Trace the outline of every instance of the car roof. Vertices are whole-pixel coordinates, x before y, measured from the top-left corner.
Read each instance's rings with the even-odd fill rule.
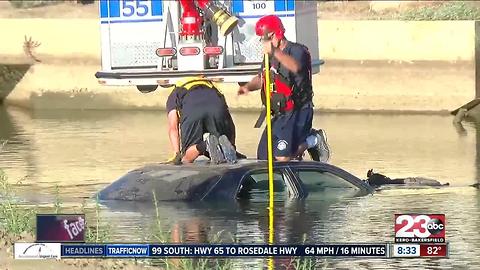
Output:
[[[147,168],[154,168],[158,170],[177,170],[179,169],[195,171],[223,170],[228,170],[234,168],[239,168],[245,166],[259,164],[263,164],[267,162],[265,161],[250,159],[242,159],[233,164],[226,163],[216,164],[212,164],[207,160],[200,160],[193,163],[188,164],[177,165],[161,163],[156,163],[150,164],[138,169]]]
[[[157,163],[149,164],[131,171],[130,173],[139,171],[144,174],[148,174],[155,178],[165,180],[170,182],[191,177],[202,177],[205,179],[218,175],[224,175],[228,173],[242,172],[250,170],[265,170],[268,168],[268,164],[266,160],[246,159],[242,159],[233,164],[224,163],[218,164],[211,164],[209,161],[203,160],[188,164],[177,165],[161,163]],[[276,169],[284,167],[288,167],[292,168],[299,167],[313,167],[317,168],[326,167],[337,169],[339,168],[330,164],[313,161],[290,161],[288,162],[274,162],[273,167]]]
[[[157,199],[162,200],[179,200],[177,199],[190,200],[203,199],[210,192],[221,182],[226,182],[229,189],[233,188],[240,185],[241,177],[237,177],[248,171],[255,170],[267,170],[268,161],[251,159],[243,159],[234,164],[230,164],[224,163],[215,165],[206,160],[200,160],[191,164],[178,165],[157,163],[149,164],[137,169],[132,170],[98,193],[101,200],[106,199],[139,200],[152,200],[152,190],[156,192]],[[299,167],[310,167],[318,169],[327,168],[331,171],[336,171],[342,174],[351,174],[333,165],[325,163],[313,161],[291,161],[287,162],[274,162],[274,168],[288,167],[292,168]],[[227,192],[225,189],[220,192]]]
[[[149,164],[137,169],[133,170],[153,170],[176,171],[180,170],[189,171],[214,172],[222,172],[230,170],[243,168],[250,169],[267,169],[267,160],[246,159],[242,159],[233,164],[226,163],[216,164],[212,164],[208,161],[204,160],[197,161],[193,163],[187,164],[177,165],[161,163],[157,163]],[[324,165],[325,166],[333,166],[328,164],[315,161],[298,161],[294,160],[296,161],[280,162],[274,161],[274,167],[281,167],[288,166],[292,167],[301,166],[314,166],[316,167]]]

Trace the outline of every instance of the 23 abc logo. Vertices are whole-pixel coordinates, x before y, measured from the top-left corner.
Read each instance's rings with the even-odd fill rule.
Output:
[[[420,238],[437,237],[445,237],[445,225],[444,223],[445,219],[444,215],[408,215],[404,214],[402,215],[396,215],[395,222],[395,237],[413,238],[416,237]]]

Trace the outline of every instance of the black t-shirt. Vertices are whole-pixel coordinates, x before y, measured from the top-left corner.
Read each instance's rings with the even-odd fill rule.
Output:
[[[291,42],[289,41],[285,47],[282,52],[289,55],[295,59],[300,66],[299,71],[296,73],[291,72],[283,66],[279,64],[279,62],[275,57],[271,56],[269,60],[270,66],[274,68],[284,77],[291,83],[294,85],[294,92],[303,91],[312,92],[312,83],[311,60],[311,56],[309,52],[307,47],[298,43]],[[262,72],[264,68],[264,62],[262,62],[262,66],[261,71]],[[311,102],[311,96],[310,99]]]
[[[166,103],[166,108],[167,114],[171,111],[177,109],[177,97],[179,90],[179,88],[174,88],[168,97]]]
[[[217,90],[213,89],[203,86],[198,86],[187,91],[185,88],[175,88],[170,94],[167,99],[166,103],[166,107],[167,113],[178,108],[179,104],[181,107],[181,113],[184,114],[194,113],[206,110],[217,108],[225,108],[226,106],[225,102],[220,96]]]

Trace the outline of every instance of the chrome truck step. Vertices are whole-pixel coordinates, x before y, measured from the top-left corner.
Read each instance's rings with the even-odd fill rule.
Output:
[[[95,77],[99,79],[104,78],[118,79],[141,78],[172,78],[190,76],[194,76],[203,75],[207,77],[210,76],[217,76],[240,75],[256,75],[259,71],[259,67],[254,68],[242,69],[222,69],[195,71],[146,71],[136,72],[132,71],[128,72],[123,71],[121,72],[108,72],[100,71],[95,74]]]

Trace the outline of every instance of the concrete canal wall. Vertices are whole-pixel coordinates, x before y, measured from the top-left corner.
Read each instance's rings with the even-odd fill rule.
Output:
[[[453,110],[476,97],[475,59],[477,26],[473,21],[404,22],[400,21],[326,21],[318,21],[321,58],[326,61],[319,74],[314,75],[315,103],[318,110],[339,110],[410,111],[435,112]],[[94,75],[100,68],[100,36],[98,19],[0,19],[2,38],[0,45],[0,73],[6,69],[0,77],[0,99],[6,97],[4,103],[35,109],[163,109],[168,91],[161,88],[153,93],[141,94],[133,87],[115,87],[99,85]],[[230,106],[235,109],[257,109],[260,103],[258,94],[252,94],[246,97],[236,97],[237,85],[225,84],[220,86],[226,95]],[[33,53],[42,62],[36,62],[26,55],[23,48],[25,37],[41,43]]]

